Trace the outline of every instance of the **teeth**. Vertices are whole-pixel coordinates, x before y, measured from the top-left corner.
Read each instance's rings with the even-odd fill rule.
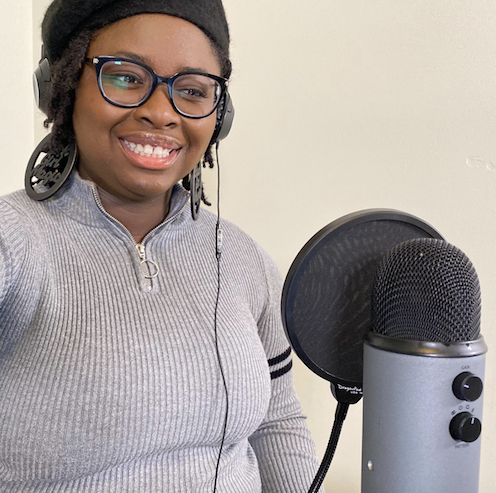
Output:
[[[124,142],[128,148],[138,155],[150,157],[151,156],[161,158],[166,158],[172,151],[172,149],[164,149],[163,147],[159,146],[154,147],[148,144],[145,145],[145,146],[124,140]]]

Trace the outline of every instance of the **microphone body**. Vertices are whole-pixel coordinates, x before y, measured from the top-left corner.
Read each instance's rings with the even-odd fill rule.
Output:
[[[480,437],[471,443],[455,438],[450,433],[451,422],[460,420],[463,413],[467,413],[480,423],[482,419],[482,398],[472,401],[461,400],[453,393],[453,385],[459,374],[470,373],[483,380],[486,348],[482,338],[475,342],[447,345],[435,343],[426,348],[420,342],[410,341],[413,355],[400,352],[402,340],[390,338],[384,346],[382,338],[373,335],[364,345],[362,484],[362,493],[478,493],[480,454]],[[474,438],[475,429],[470,435],[470,417],[463,415],[469,421],[465,426],[470,440]]]
[[[478,493],[483,386],[486,346],[480,334],[480,286],[474,267],[464,253],[442,240],[418,239],[398,244],[386,255],[379,266],[373,286],[371,328],[364,343],[362,478],[362,493]]]

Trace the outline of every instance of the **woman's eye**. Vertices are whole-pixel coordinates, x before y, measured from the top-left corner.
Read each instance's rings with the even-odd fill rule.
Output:
[[[124,89],[130,89],[139,87],[143,84],[142,80],[137,76],[133,74],[102,74],[102,81],[104,86],[111,86],[115,88]]]
[[[188,88],[181,88],[176,90],[181,97],[185,98],[192,99],[204,99],[208,97],[204,90],[200,90],[202,89]]]

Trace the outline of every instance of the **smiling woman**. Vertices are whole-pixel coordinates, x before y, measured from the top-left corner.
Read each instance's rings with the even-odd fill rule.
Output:
[[[82,178],[91,180],[106,192],[101,195],[102,205],[114,217],[126,226],[138,242],[167,215],[173,185],[191,172],[204,154],[214,132],[216,117],[214,113],[216,98],[211,98],[212,105],[204,113],[204,118],[186,118],[173,107],[167,85],[158,85],[148,98],[140,97],[133,108],[122,107],[122,99],[135,96],[122,96],[116,105],[115,90],[102,89],[112,104],[106,104],[99,92],[103,85],[98,83],[95,69],[89,64],[85,64],[76,92],[73,116],[73,124],[79,156],[78,170]],[[103,55],[118,56],[124,53],[135,59],[146,60],[155,71],[162,74],[178,74],[194,68],[204,73],[220,76],[221,68],[207,36],[195,25],[180,18],[158,14],[141,14],[118,21],[102,29],[89,45],[88,53],[90,60]],[[100,67],[100,74],[116,73],[116,61],[104,64],[113,63],[114,68]],[[140,203],[138,215],[129,212],[129,204]],[[132,88],[119,90],[134,93],[138,90]]]
[[[42,29],[46,55],[37,72],[40,89],[40,107],[47,112],[51,133],[33,155],[27,172],[26,189],[1,198],[0,257],[0,386],[8,397],[0,400],[0,492],[158,493],[163,492],[287,493],[307,491],[316,470],[314,447],[292,385],[291,358],[280,320],[281,280],[273,263],[259,246],[233,225],[204,210],[192,215],[186,206],[189,196],[202,191],[198,176],[201,161],[212,162],[210,148],[226,135],[225,115],[232,111],[226,85],[230,74],[228,26],[219,0],[88,0],[54,0],[46,14]],[[192,193],[179,184],[192,184]]]

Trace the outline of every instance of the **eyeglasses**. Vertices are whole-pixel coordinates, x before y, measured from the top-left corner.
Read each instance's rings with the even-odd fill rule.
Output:
[[[167,84],[171,103],[176,112],[185,117],[197,119],[207,117],[215,111],[227,88],[227,79],[210,74],[196,71],[186,71],[177,73],[171,77],[162,77],[157,75],[152,68],[142,63],[124,58],[105,56],[84,59],[93,64],[95,68],[100,91],[105,100],[113,105],[124,108],[134,108],[143,105],[151,96],[159,83]]]

